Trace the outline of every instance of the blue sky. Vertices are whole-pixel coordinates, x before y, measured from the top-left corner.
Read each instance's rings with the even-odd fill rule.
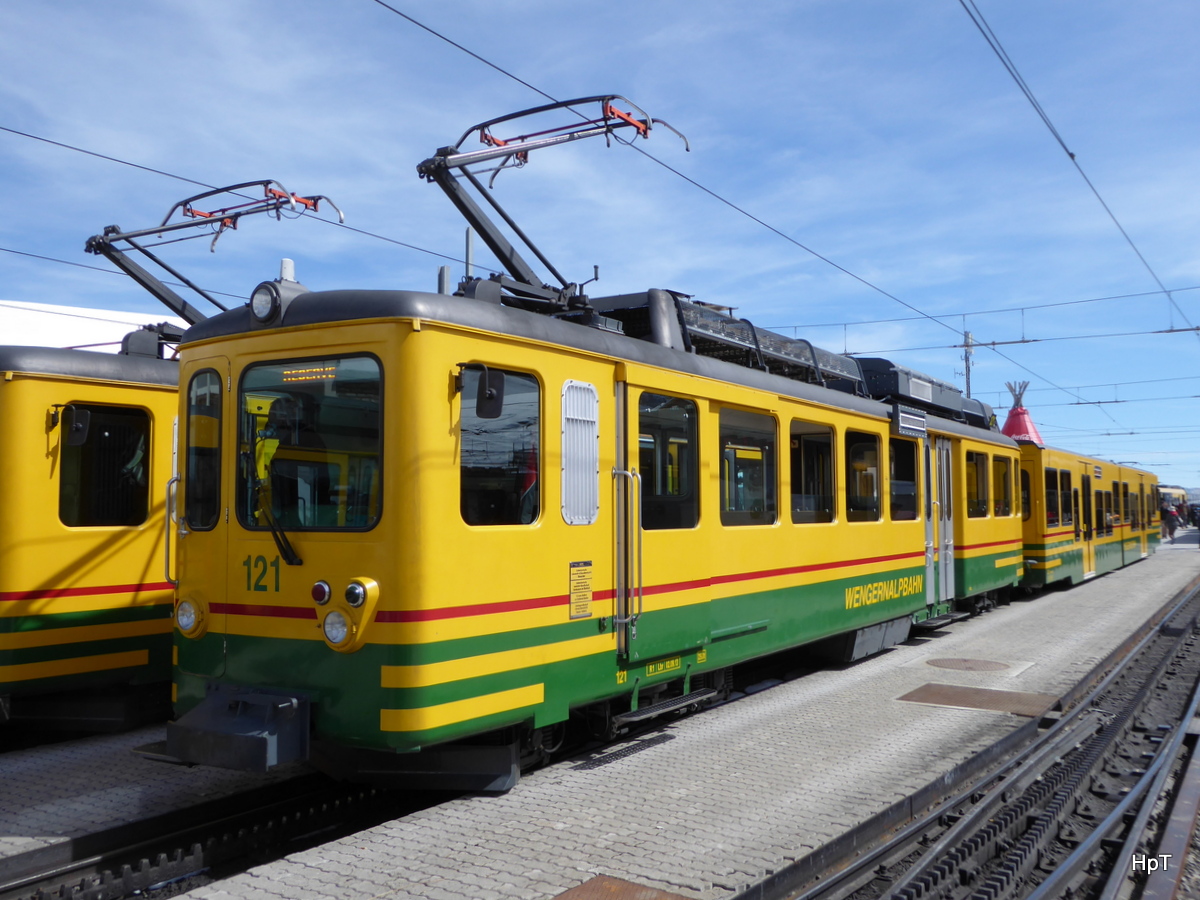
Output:
[[[1200,324],[1200,7],[1192,1],[979,0],[978,6],[1076,159],[1147,262],[1141,261],[958,3],[807,0],[745,4],[707,0],[443,1],[391,5],[555,98],[620,93],[689,136],[691,153],[666,130],[656,130],[642,149],[798,243],[793,244],[630,148],[593,141],[536,153],[526,169],[501,173],[495,194],[568,279],[583,281],[601,267],[595,295],[662,287],[680,290],[832,350],[882,355],[962,386],[962,330],[981,342],[1029,341],[975,350],[971,393],[1006,411],[1006,381],[1031,380],[1026,402],[1048,443],[1154,469],[1164,481],[1200,487],[1200,340],[1195,332],[1156,333]],[[439,254],[462,259],[464,222],[440,191],[418,179],[414,166],[477,122],[545,102],[539,94],[370,0],[214,0],[119,4],[9,0],[0,14],[0,126],[214,185],[272,177],[298,193],[326,193],[345,210],[349,225],[426,251],[308,221],[248,220],[210,255],[206,240],[175,246],[164,255],[202,285],[244,297],[290,256],[310,288],[435,288]],[[86,238],[112,223],[131,229],[155,224],[174,202],[199,190],[182,182],[0,130],[0,249],[106,268],[82,249]],[[124,277],[0,251],[0,299],[153,312],[155,301]],[[918,317],[893,297],[942,319],[950,328]]]

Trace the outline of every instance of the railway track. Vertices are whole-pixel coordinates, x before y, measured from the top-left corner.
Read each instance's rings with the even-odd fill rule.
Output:
[[[1195,726],[1200,676],[1200,593],[1195,582],[1171,602],[1109,661],[1100,680],[1064,699],[1061,711],[1032,722],[970,765],[855,832],[742,893],[739,899],[858,900],[1013,900],[1062,898],[1171,897],[1182,872],[1200,798],[1200,762],[1192,763],[1199,728]]]
[[[126,896],[153,894],[172,883],[222,874],[367,828],[384,820],[408,814],[445,798],[426,794],[424,800],[359,785],[340,784],[313,774],[111,828],[69,841],[0,859],[0,900],[115,900]]]

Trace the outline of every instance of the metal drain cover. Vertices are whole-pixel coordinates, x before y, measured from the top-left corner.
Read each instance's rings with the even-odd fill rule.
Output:
[[[668,892],[604,875],[597,875],[587,881],[556,896],[555,900],[687,900],[681,895]]]
[[[964,671],[1001,671],[1011,668],[1009,664],[992,660],[964,658],[938,658],[927,660],[928,665],[940,668]]]
[[[903,701],[943,706],[1001,711],[1029,717],[1040,717],[1056,704],[1060,698],[1053,695],[1028,692],[1006,691],[933,683],[928,683],[898,698]]]

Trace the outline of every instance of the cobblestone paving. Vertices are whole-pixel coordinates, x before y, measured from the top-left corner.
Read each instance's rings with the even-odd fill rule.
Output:
[[[534,773],[505,796],[463,798],[205,886],[188,895],[196,900],[320,900],[345,897],[448,900],[552,897],[601,873],[701,900],[725,899],[920,787],[1004,735],[1021,721],[1012,714],[899,702],[900,695],[931,681],[1008,690],[1059,693],[1072,686],[1168,597],[1200,574],[1196,542],[1182,539],[1150,559],[1072,590],[1050,592],[1032,601],[1021,601],[854,665],[817,672],[663,728],[667,739],[606,765],[584,770],[571,761]],[[1010,664],[1001,671],[963,671],[929,666],[937,658],[976,658]]]

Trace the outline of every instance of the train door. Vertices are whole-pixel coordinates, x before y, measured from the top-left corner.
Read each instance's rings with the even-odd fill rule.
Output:
[[[617,552],[616,619],[619,655],[629,664],[688,651],[708,643],[710,636],[709,582],[703,570],[708,556],[696,545],[700,510],[699,407],[696,401],[646,387],[618,383],[618,462],[614,473],[617,503]]]
[[[1136,500],[1140,527],[1137,531],[1141,553],[1141,558],[1147,558],[1149,554],[1149,537],[1150,525],[1149,510],[1147,504],[1147,491],[1143,476],[1139,476],[1138,494]]]
[[[178,663],[183,672],[213,677],[225,673],[226,582],[228,575],[228,496],[225,485],[234,475],[227,471],[228,428],[237,421],[226,401],[231,389],[230,363],[225,357],[212,357],[191,361],[181,373],[180,383],[185,413],[181,422],[183,452],[179,475],[172,479],[178,489],[167,491],[175,512],[178,584],[177,593],[180,602],[189,601],[196,617],[189,634],[198,637],[209,630],[219,633],[219,637],[181,642]]]
[[[1093,577],[1096,571],[1094,539],[1096,535],[1095,520],[1095,512],[1092,500],[1092,476],[1085,472],[1081,477],[1081,487],[1076,493],[1074,499],[1076,506],[1076,522],[1082,521],[1083,578]],[[1082,511],[1082,519],[1079,518]]]
[[[937,531],[934,520],[934,509],[940,509],[940,503],[934,503],[935,484],[933,472],[933,447],[935,439],[930,436],[924,442],[924,472],[923,487],[925,530],[925,585],[926,603],[931,616],[936,614],[933,609],[938,600],[936,567],[937,563],[936,542]]]
[[[952,442],[949,438],[937,437],[936,442],[937,470],[937,507],[936,518],[938,557],[938,603],[953,603],[955,594],[953,477],[952,468]]]

